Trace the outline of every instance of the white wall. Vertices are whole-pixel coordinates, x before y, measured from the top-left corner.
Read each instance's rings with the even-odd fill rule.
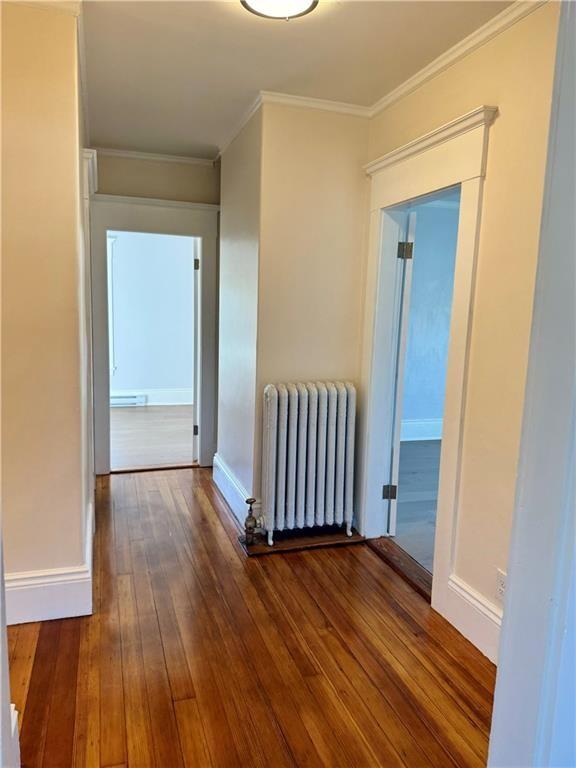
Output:
[[[110,230],[108,237],[108,290],[110,321],[110,396],[146,393],[148,405],[192,403],[194,368],[194,263],[197,241],[193,238],[171,235],[116,231]]]
[[[401,440],[441,439],[442,434],[442,423],[444,407],[446,371],[450,325],[459,211],[457,199],[444,203],[441,195],[432,203],[415,206],[416,226],[409,309],[409,323],[404,372]]]

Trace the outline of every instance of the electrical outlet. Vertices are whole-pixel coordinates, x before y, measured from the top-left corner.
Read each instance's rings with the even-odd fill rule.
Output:
[[[496,596],[499,601],[503,602],[505,594],[506,588],[506,584],[507,574],[503,571],[501,569],[497,569],[496,584]]]

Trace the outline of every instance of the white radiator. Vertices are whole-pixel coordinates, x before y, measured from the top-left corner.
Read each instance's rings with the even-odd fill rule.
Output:
[[[337,382],[307,383],[266,385],[264,392],[262,472],[262,510],[269,545],[273,545],[273,531],[289,529],[338,524],[345,525],[349,536],[352,532],[356,390],[352,384]]]

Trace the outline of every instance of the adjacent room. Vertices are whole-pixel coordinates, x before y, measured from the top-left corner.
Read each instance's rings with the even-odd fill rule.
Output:
[[[110,230],[107,235],[108,287],[108,329],[110,376],[110,434],[112,471],[170,466],[189,466],[195,461],[194,418],[195,349],[196,343],[195,261],[198,245],[196,238],[180,236]]]
[[[431,574],[433,569],[434,541],[442,440],[443,417],[459,213],[459,188],[438,193],[423,201],[415,201],[404,209],[410,221],[413,248],[409,258],[403,260],[402,306],[399,318],[396,407],[396,436],[393,446],[392,466],[393,482],[397,481],[396,515],[390,519],[390,535],[395,537],[395,542]]]

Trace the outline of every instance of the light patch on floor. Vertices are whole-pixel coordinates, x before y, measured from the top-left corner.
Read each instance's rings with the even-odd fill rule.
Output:
[[[402,442],[400,452],[400,467],[398,487],[397,526],[395,542],[431,573],[433,568],[433,559],[441,440]]]
[[[111,462],[111,470],[120,470],[153,467],[188,465],[193,464],[193,443],[194,405],[171,405],[167,406],[117,407],[110,408]]]

